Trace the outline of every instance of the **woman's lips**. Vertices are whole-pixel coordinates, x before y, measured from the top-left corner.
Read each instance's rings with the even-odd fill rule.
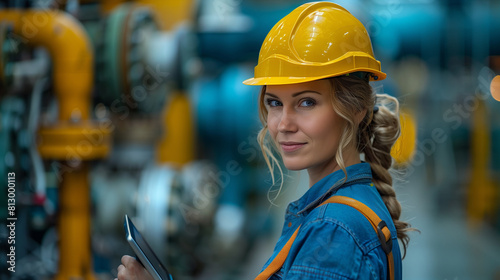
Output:
[[[295,142],[279,142],[279,143],[281,147],[282,151],[288,153],[296,151],[304,146],[307,143]]]

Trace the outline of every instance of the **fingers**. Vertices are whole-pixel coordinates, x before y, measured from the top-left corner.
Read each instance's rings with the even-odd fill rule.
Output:
[[[121,263],[127,268],[132,265],[134,265],[135,262],[137,262],[136,259],[128,255],[123,255],[121,259]]]
[[[122,264],[119,265],[117,271],[118,271],[116,280],[136,280],[153,279],[149,273],[136,259],[128,255],[124,255],[121,259]]]
[[[120,264],[118,267],[118,274],[116,276],[117,279],[120,280],[126,280],[127,278],[127,270],[123,264]]]

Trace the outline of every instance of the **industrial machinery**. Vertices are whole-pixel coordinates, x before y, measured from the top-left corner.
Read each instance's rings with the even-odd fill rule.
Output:
[[[225,260],[235,264],[246,258],[256,236],[267,232],[265,225],[268,218],[256,223],[254,213],[263,216],[254,199],[266,201],[266,172],[253,136],[258,129],[256,107],[242,106],[256,101],[256,90],[243,86],[240,81],[250,74],[249,58],[233,59],[246,52],[255,58],[259,42],[274,20],[270,17],[267,24],[249,25],[234,29],[221,30],[221,19],[238,18],[250,23],[254,20],[231,2],[202,1],[197,5],[188,1],[139,0],[135,1],[13,1],[0,8],[0,105],[2,123],[0,134],[1,172],[16,174],[16,218],[18,218],[15,274],[9,275],[3,253],[0,276],[14,279],[95,279],[112,277],[122,254],[131,253],[123,237],[122,219],[125,212],[133,217],[161,258],[170,266],[177,279],[189,279],[207,274],[206,267],[222,267]],[[208,48],[215,37],[234,42],[234,38],[252,38],[245,49],[232,52],[232,58]],[[278,6],[268,12],[277,17],[287,12]],[[9,232],[0,231],[0,239],[8,238]],[[244,6],[245,11],[256,11],[254,6]],[[235,276],[236,270],[221,273]],[[2,211],[2,223],[8,218]],[[9,248],[2,242],[2,251]]]
[[[194,54],[193,48],[180,48],[193,32],[181,24],[187,20],[189,3],[168,4],[161,1],[141,1],[121,3],[126,1],[50,1],[26,7],[20,1],[0,10],[0,62],[2,131],[2,172],[16,174],[17,181],[15,218],[18,218],[15,279],[54,277],[58,279],[78,278],[95,279],[100,273],[111,274],[118,256],[107,254],[127,247],[119,242],[122,236],[119,225],[125,212],[137,217],[148,230],[150,238],[163,258],[167,258],[169,239],[178,247],[168,249],[170,255],[178,253],[187,257],[176,259],[187,264],[177,266],[178,273],[188,275],[201,268],[201,261],[192,266],[196,242],[207,227],[214,214],[217,196],[209,197],[203,208],[193,205],[194,197],[217,184],[209,175],[214,165],[207,161],[195,162],[193,124],[186,89],[181,80],[190,78],[183,67]],[[162,21],[156,11],[180,12],[177,22]],[[201,213],[197,219],[187,220],[180,210],[191,206]],[[104,238],[112,236],[110,251],[101,251]],[[187,227],[196,229],[194,235],[181,234]],[[175,125],[165,126],[171,119],[175,119]],[[184,248],[179,247],[179,243],[190,244]]]
[[[0,175],[15,174],[15,189],[0,183],[0,192],[16,197],[14,201],[0,199],[0,209],[15,206],[15,274],[9,274],[8,242],[11,232],[5,224],[10,214],[2,209],[0,214],[0,279],[112,279],[122,255],[132,253],[123,237],[123,214],[131,216],[177,279],[249,279],[241,265],[249,263],[259,239],[271,236],[278,226],[268,199],[274,195],[269,174],[256,139],[260,126],[257,109],[258,88],[243,86],[240,82],[251,76],[262,41],[275,22],[305,1],[259,0],[246,1],[236,0],[11,0],[0,2]],[[481,220],[498,214],[497,185],[499,148],[494,143],[500,136],[495,105],[479,102],[471,115],[443,114],[443,105],[459,100],[457,96],[438,94],[442,91],[460,92],[463,83],[478,83],[469,74],[440,71],[463,52],[480,62],[490,52],[498,52],[499,36],[487,36],[479,32],[449,32],[443,29],[443,10],[448,9],[453,23],[446,27],[455,31],[466,26],[480,31],[499,24],[498,6],[474,4],[466,25],[456,5],[425,1],[388,5],[383,1],[343,1],[368,27],[376,54],[393,74],[375,91],[396,96],[401,100],[403,136],[393,150],[400,171],[412,172],[425,164],[429,185],[437,185],[435,206],[467,201],[469,217]],[[477,194],[466,199],[464,179],[470,161],[474,170],[468,187]],[[443,128],[437,138],[448,137],[442,144],[434,141],[436,134],[428,128]],[[480,84],[488,71],[477,71]],[[470,133],[473,155],[466,149]],[[491,134],[486,131],[488,117],[492,128]],[[461,41],[466,42],[463,48],[454,48]]]

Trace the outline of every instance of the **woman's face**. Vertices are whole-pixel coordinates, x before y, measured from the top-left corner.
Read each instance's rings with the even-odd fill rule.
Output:
[[[310,176],[315,175],[321,178],[338,169],[335,157],[346,121],[334,111],[331,101],[331,85],[328,79],[289,85],[271,85],[266,87],[264,103],[268,111],[267,122],[270,134],[278,147],[286,167],[291,170],[298,170],[307,169]]]

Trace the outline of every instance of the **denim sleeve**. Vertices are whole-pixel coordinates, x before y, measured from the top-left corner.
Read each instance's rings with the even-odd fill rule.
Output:
[[[378,260],[375,252],[366,252],[362,247],[354,232],[346,225],[338,221],[330,221],[322,219],[320,220],[312,221],[302,227],[292,247],[289,257],[293,256],[293,259],[287,260],[283,272],[283,279],[310,279],[314,280],[339,279],[345,280],[364,279],[380,279],[380,275],[384,273],[383,268],[383,263]]]

